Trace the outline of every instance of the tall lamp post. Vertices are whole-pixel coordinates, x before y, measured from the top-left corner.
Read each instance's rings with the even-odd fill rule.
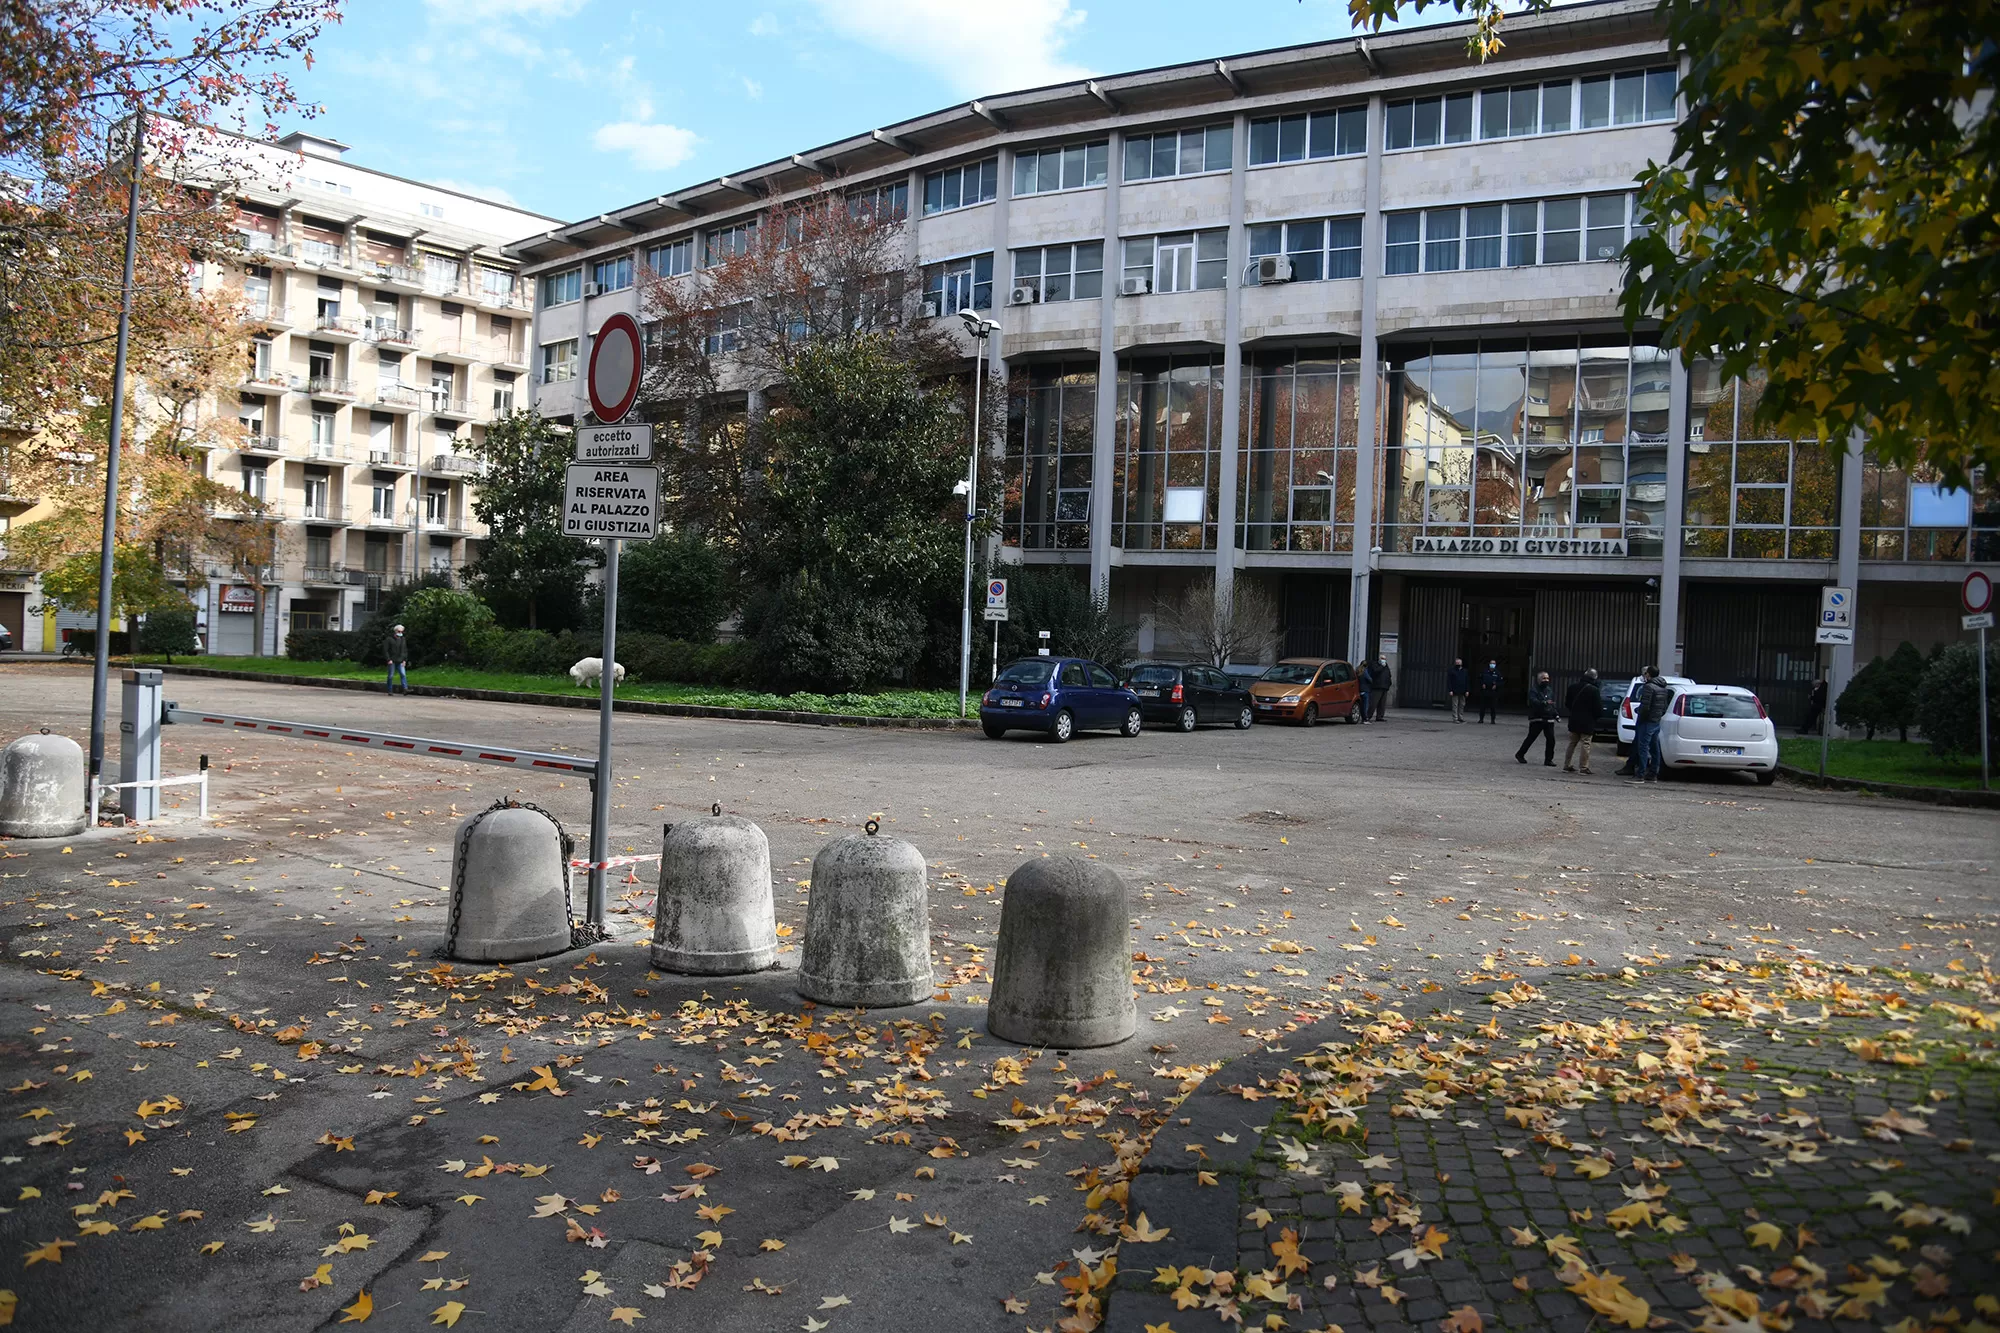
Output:
[[[1001,328],[997,322],[983,318],[970,308],[958,311],[968,333],[974,339],[976,350],[974,411],[972,415],[972,438],[967,477],[953,489],[965,497],[964,566],[959,702],[961,720],[967,715],[967,704],[971,642],[971,619],[970,615],[973,553],[972,533],[977,514],[977,476],[981,439],[981,395],[988,337]]]

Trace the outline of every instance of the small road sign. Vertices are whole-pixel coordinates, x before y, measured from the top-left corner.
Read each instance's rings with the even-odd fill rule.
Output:
[[[581,463],[650,463],[652,456],[652,426],[644,424],[630,425],[621,424],[608,426],[582,426],[575,430],[575,459]]]
[[[1993,583],[1991,578],[1982,571],[1974,570],[1967,574],[1962,584],[1961,593],[1962,606],[1967,614],[1977,614],[1993,610]]]
[[[603,423],[616,424],[628,413],[637,396],[641,378],[642,346],[639,327],[631,315],[621,312],[610,316],[593,337],[587,372],[587,389],[592,411]]]
[[[1972,613],[1962,616],[1962,628],[1969,630],[1994,628],[1996,619],[1994,612],[1987,612]]]
[[[1853,597],[1851,588],[1825,585],[1822,589],[1822,600],[1816,636],[1817,644],[1847,645],[1853,643]]]
[[[585,538],[651,539],[657,531],[659,488],[658,467],[617,464],[574,463],[567,467],[564,535]]]
[[[989,605],[984,609],[984,620],[991,622],[1007,621],[1009,617],[1008,609],[1004,606],[997,607]]]
[[[1008,584],[1006,579],[991,579],[987,585],[986,606],[989,611],[996,609],[1004,612],[1008,605]]]

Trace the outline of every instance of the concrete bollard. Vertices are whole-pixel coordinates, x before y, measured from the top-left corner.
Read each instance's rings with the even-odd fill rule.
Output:
[[[570,948],[571,940],[569,841],[552,816],[537,808],[503,803],[465,819],[455,837],[450,925],[445,948],[447,956],[468,961],[513,962],[547,956]]]
[[[721,813],[718,805],[713,816],[667,826],[663,839],[651,960],[653,967],[672,972],[697,975],[732,975],[769,969],[777,965],[777,942],[769,846],[764,832],[748,819]]]
[[[880,1007],[908,1005],[926,998],[934,989],[930,955],[926,864],[920,851],[898,839],[873,836],[876,825],[871,819],[869,836],[847,835],[823,847],[814,859],[797,991],[806,998],[838,1006]]]
[[[1111,1045],[1130,1037],[1136,1029],[1136,1011],[1130,972],[1130,915],[1125,884],[1116,873],[1102,863],[1079,857],[1061,856],[1029,860],[1006,881],[987,1024],[990,1034],[1018,1044],[1063,1049]]]
[[[86,769],[82,748],[68,737],[43,733],[19,737],[0,751],[0,836],[32,838],[67,837],[83,831],[88,823]]]

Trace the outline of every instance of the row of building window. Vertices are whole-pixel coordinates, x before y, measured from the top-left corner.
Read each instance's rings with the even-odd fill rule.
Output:
[[[1649,69],[1395,101],[1385,104],[1384,145],[1387,152],[1528,135],[1570,132],[1573,127],[1586,130],[1674,119],[1677,73],[1671,66]]]
[[[1638,212],[1636,195],[1611,194],[1385,213],[1384,274],[1403,274],[1616,260],[1629,240],[1650,230]]]

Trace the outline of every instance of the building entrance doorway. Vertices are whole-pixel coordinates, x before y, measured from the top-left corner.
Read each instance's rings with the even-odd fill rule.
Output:
[[[1475,683],[1489,661],[1497,661],[1502,677],[1500,706],[1511,709],[1525,708],[1532,654],[1535,601],[1533,593],[1483,592],[1474,587],[1462,591],[1459,610],[1458,656],[1464,659]]]

